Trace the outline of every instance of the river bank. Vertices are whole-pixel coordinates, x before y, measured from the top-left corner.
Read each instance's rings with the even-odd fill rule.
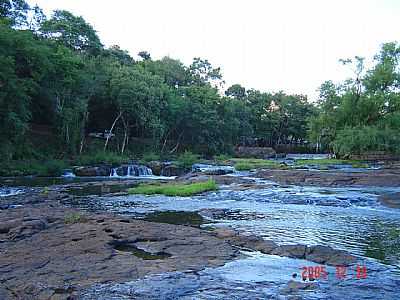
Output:
[[[176,178],[173,182],[187,183],[205,181],[212,177],[219,186],[219,190],[189,197],[180,197],[128,195],[128,189],[150,179],[139,180],[133,179],[67,183],[59,181],[57,185],[31,187],[18,194],[1,198],[0,263],[1,299],[141,299],[146,289],[150,300],[163,295],[170,297],[200,294],[207,298],[202,290],[213,290],[215,295],[222,291],[239,296],[237,289],[248,289],[249,294],[241,297],[264,296],[271,292],[276,297],[289,297],[309,292],[334,294],[333,288],[341,283],[333,278],[329,284],[313,280],[302,280],[299,269],[304,265],[326,265],[330,277],[335,275],[334,265],[346,265],[354,270],[358,264],[366,264],[372,274],[381,274],[378,283],[367,282],[374,287],[383,286],[391,296],[397,281],[390,268],[371,262],[371,257],[390,265],[397,265],[396,244],[385,244],[391,240],[392,229],[400,219],[395,208],[381,208],[381,195],[396,207],[397,199],[389,196],[397,193],[399,169],[391,168],[357,173],[333,171],[287,170],[262,170],[221,175],[212,175],[199,171]],[[245,274],[250,266],[257,266],[257,273],[269,283],[265,285],[254,279],[246,283],[242,278],[229,281],[233,273]],[[343,292],[353,294],[360,288],[356,280]],[[275,268],[278,276],[271,279],[261,268]],[[372,293],[369,288],[363,291],[368,298]],[[118,288],[114,298],[109,292]],[[266,294],[260,290],[261,286],[270,292]],[[160,289],[148,290],[156,284]],[[219,280],[223,286],[213,286]],[[188,282],[198,282],[195,287]]]

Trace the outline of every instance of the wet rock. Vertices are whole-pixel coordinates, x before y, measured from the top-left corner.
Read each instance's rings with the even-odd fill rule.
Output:
[[[224,175],[233,173],[237,170],[232,166],[221,166],[202,164],[194,164],[192,167],[192,172],[198,172],[203,173],[209,175]]]
[[[318,263],[337,266],[340,265],[346,266],[356,262],[357,258],[346,251],[334,249],[327,246],[318,245],[316,246],[312,246],[307,248],[305,258],[308,260]]]
[[[19,299],[66,299],[79,290],[97,283],[108,282],[124,282],[143,277],[150,274],[181,270],[200,270],[206,267],[220,266],[237,256],[238,252],[227,242],[212,235],[208,232],[194,227],[148,222],[142,220],[124,219],[108,214],[85,214],[85,221],[80,221],[84,218],[75,218],[73,222],[65,223],[65,217],[72,214],[82,214],[76,210],[42,204],[35,206],[28,206],[7,211],[0,211],[0,219],[3,220],[0,248],[0,283],[0,295],[8,293],[18,295]],[[124,251],[124,241],[129,241],[129,251]],[[3,286],[7,286],[7,291],[2,290]],[[66,283],[73,288],[65,288]],[[147,261],[147,255],[152,258]]]
[[[398,169],[367,170],[364,172],[358,172],[322,171],[296,170],[276,170],[271,169],[267,170],[259,170],[255,176],[257,177],[275,181],[282,184],[308,185],[319,186],[331,186],[335,187],[346,186],[383,186],[381,187],[390,186],[396,187],[400,186],[400,173]]]
[[[8,233],[8,237],[13,240],[26,238],[31,236],[47,228],[47,223],[45,219],[23,219],[21,220],[14,220],[7,222],[9,225],[12,224],[12,227],[9,227]]]
[[[300,245],[283,245],[278,247],[273,250],[271,254],[288,257],[302,259],[304,259],[306,254],[307,247],[308,246],[299,244]]]
[[[173,176],[180,176],[186,173],[187,172],[185,168],[174,164],[171,164],[164,166],[161,172],[161,175],[164,176],[170,177]]]
[[[254,246],[254,250],[259,251],[265,254],[272,254],[273,252],[278,246],[275,242],[266,240],[262,240],[264,241],[257,242]]]
[[[22,220],[20,219],[16,220],[11,220],[3,222],[0,223],[0,234],[5,234],[9,232],[12,229],[21,225],[22,224]]]
[[[111,167],[109,166],[104,165],[102,166],[89,166],[75,167],[73,170],[74,174],[78,176],[86,177],[105,176],[110,176],[111,171]]]
[[[387,194],[379,196],[378,200],[384,205],[391,208],[400,208],[400,193],[399,192],[395,193]]]
[[[164,168],[164,163],[159,161],[150,161],[145,165],[151,169],[153,174],[157,176],[160,176],[162,172],[163,166]]]
[[[290,280],[285,287],[280,290],[281,294],[287,294],[298,293],[299,291],[308,290],[314,290],[318,288],[318,284],[317,283],[309,282],[300,282],[292,280]]]
[[[216,219],[223,218],[229,210],[229,209],[210,208],[203,208],[205,209],[201,209],[199,212],[200,215],[206,218],[212,219]]]
[[[144,220],[153,222],[180,225],[184,225],[198,227],[203,224],[204,221],[202,216],[196,212],[178,211],[161,211],[159,212],[155,212],[147,214]]]
[[[254,235],[247,235],[238,233],[234,236],[230,237],[225,240],[227,240],[232,244],[239,247],[247,248],[252,250],[261,251],[261,250],[266,251],[263,253],[267,253],[272,245],[274,244],[270,244],[261,237]]]
[[[237,235],[237,232],[234,230],[229,228],[221,227],[223,228],[218,228],[213,231],[213,233],[216,237],[224,239],[225,238],[231,238]]]

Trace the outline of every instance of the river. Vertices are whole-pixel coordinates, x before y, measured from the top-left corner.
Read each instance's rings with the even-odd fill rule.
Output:
[[[398,299],[398,290],[400,286],[400,242],[398,234],[400,226],[400,210],[383,206],[378,199],[381,195],[399,192],[400,188],[368,187],[330,188],[282,185],[269,181],[253,178],[254,184],[251,188],[242,189],[235,184],[222,186],[219,191],[192,197],[143,196],[139,195],[81,197],[77,197],[68,205],[94,211],[111,211],[119,214],[142,218],[151,213],[164,212],[198,212],[205,217],[202,227],[228,226],[241,231],[261,236],[266,239],[282,244],[328,245],[334,248],[346,250],[359,257],[367,271],[367,277],[358,279],[354,268],[348,269],[345,278],[337,278],[335,267],[327,267],[328,275],[327,279],[316,281],[317,287],[300,291],[298,299]],[[84,299],[257,299],[291,299],[291,293],[286,293],[284,287],[294,274],[300,274],[302,268],[317,265],[308,261],[262,254],[258,252],[243,252],[244,258],[231,262],[220,268],[209,269],[199,272],[177,272],[155,275],[144,279],[117,285],[113,284],[95,286],[84,295]],[[251,179],[251,174],[241,175]],[[183,214],[177,214],[175,218],[180,218]]]

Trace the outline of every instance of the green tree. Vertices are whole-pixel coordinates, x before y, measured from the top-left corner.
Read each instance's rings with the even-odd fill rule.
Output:
[[[53,15],[52,18],[44,22],[40,30],[46,38],[53,39],[70,48],[77,51],[86,52],[92,54],[98,54],[102,46],[100,40],[92,26],[85,21],[82,17],[78,17],[67,11],[63,10],[56,10]]]

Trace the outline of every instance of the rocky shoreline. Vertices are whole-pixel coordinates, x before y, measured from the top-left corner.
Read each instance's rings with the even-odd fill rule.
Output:
[[[288,245],[279,245],[256,236],[244,234],[229,228],[218,228],[214,230],[208,230],[187,226],[150,222],[107,213],[84,212],[64,206],[63,201],[71,196],[63,192],[62,186],[45,193],[39,190],[34,190],[27,194],[7,197],[10,207],[0,211],[0,218],[2,222],[0,226],[0,299],[78,299],[81,292],[95,284],[116,283],[130,281],[152,274],[158,274],[173,271],[201,270],[207,267],[218,267],[229,261],[242,257],[241,249],[288,257],[305,259],[318,263],[330,265],[347,265],[356,263],[357,258],[347,252],[324,246]],[[10,205],[18,202],[17,207]]]
[[[0,254],[0,299],[69,299],[94,283],[121,282],[128,281],[143,277],[149,274],[180,270],[199,270],[206,267],[219,266],[239,255],[238,250],[222,239],[217,238],[206,231],[187,226],[164,224],[136,220],[110,214],[85,213],[61,206],[60,200],[66,196],[62,194],[53,193],[49,195],[32,195],[36,200],[35,204],[26,204],[21,207],[0,211]]]
[[[324,171],[302,170],[286,170],[266,169],[257,171],[254,176],[259,178],[271,180],[283,184],[290,184],[308,186],[344,187],[353,186],[366,186],[389,187],[396,187],[400,186],[400,167],[375,170],[367,170],[363,172]]]

